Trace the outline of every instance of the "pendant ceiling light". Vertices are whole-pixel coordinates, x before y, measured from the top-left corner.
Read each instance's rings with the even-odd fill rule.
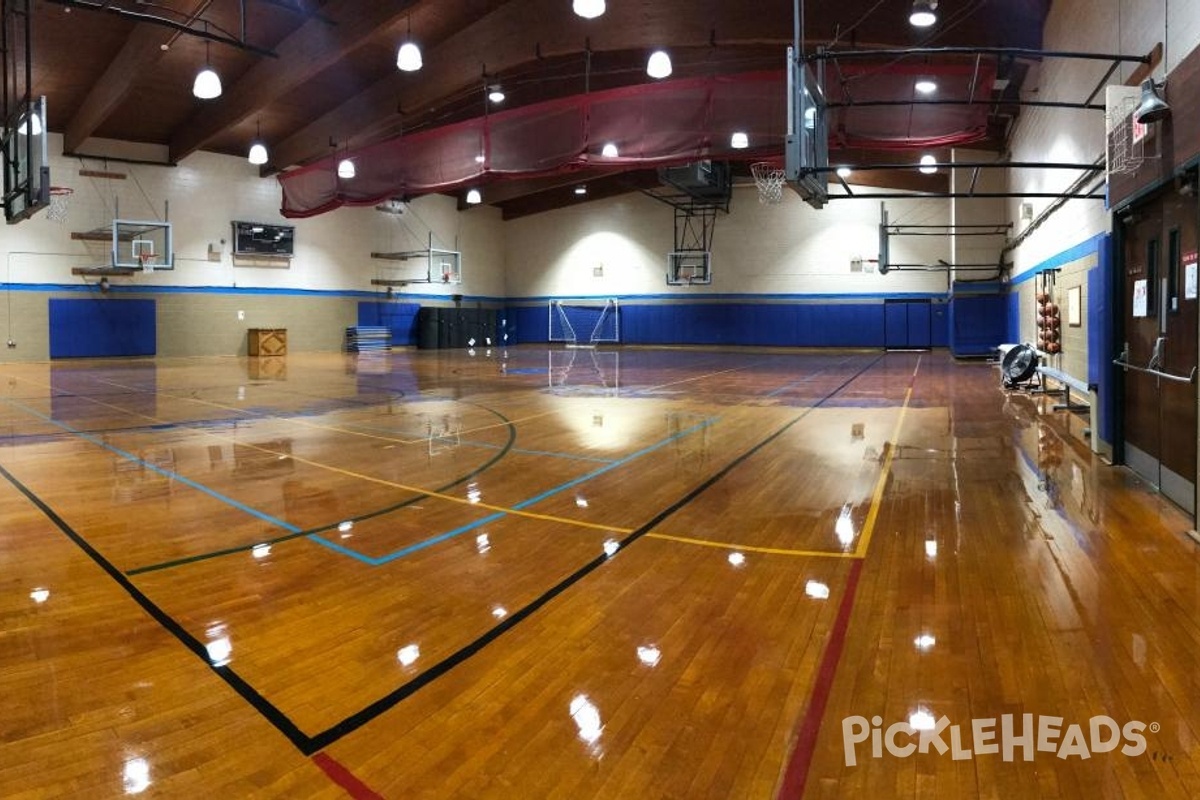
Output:
[[[408,22],[408,32],[406,40],[398,50],[397,61],[397,66],[401,71],[412,72],[420,70],[424,64],[419,46],[412,40],[411,29],[411,17]]]
[[[250,147],[248,155],[248,160],[250,164],[260,166],[268,162],[268,153],[264,143],[261,139],[260,123],[256,122],[256,136]]]
[[[573,0],[573,11],[579,16],[588,19],[593,19],[605,14],[606,6],[605,0]]]
[[[669,56],[665,51],[659,50],[652,53],[649,58],[647,64],[647,74],[651,77],[657,79],[666,78],[672,74],[672,64]]]
[[[481,192],[477,189],[473,188],[467,192],[465,200],[467,204],[474,205],[480,204],[482,200]]]
[[[337,174],[339,178],[346,179],[350,179],[356,177],[356,169],[353,161],[349,158],[345,158],[340,161],[337,168]]]
[[[935,12],[938,4],[936,0],[914,0],[913,6],[909,19],[911,25],[922,28],[934,25],[937,21],[937,16]]]
[[[193,86],[193,93],[196,98],[208,100],[218,98],[222,93],[222,85],[218,74],[211,68],[210,59],[210,44],[206,39],[205,44],[205,67],[196,75]],[[205,28],[207,34],[207,22]]]

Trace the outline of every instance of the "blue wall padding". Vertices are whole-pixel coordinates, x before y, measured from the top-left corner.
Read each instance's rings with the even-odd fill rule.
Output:
[[[916,302],[908,304],[908,341],[910,347],[931,347],[932,332],[931,327],[932,320],[931,307],[929,303]]]
[[[1007,318],[1006,325],[1005,342],[1010,343],[1020,343],[1020,320],[1021,316],[1020,299],[1020,293],[1014,286],[1007,295]]]
[[[358,303],[358,326],[381,326],[390,328],[393,346],[411,346],[417,343],[416,317],[420,306],[416,303],[386,302],[375,302],[366,301]]]
[[[884,307],[885,337],[884,345],[891,347],[909,347],[908,336],[909,332],[908,325],[908,303],[886,303]]]
[[[1100,409],[1099,420],[1099,436],[1102,441],[1112,442],[1115,431],[1116,384],[1112,360],[1117,354],[1113,336],[1112,316],[1120,312],[1114,298],[1112,237],[1104,234],[1097,242],[1097,266],[1088,272],[1088,296],[1086,312],[1088,321],[1088,383],[1097,385]]]
[[[935,347],[948,347],[950,342],[950,323],[949,304],[934,301],[931,306],[931,345]]]
[[[726,303],[638,303],[627,301],[620,305],[620,341],[626,344],[669,344],[871,347],[885,347],[885,306],[882,302]],[[545,343],[548,339],[548,314],[546,305],[510,306],[501,314],[509,343]],[[945,345],[948,339],[948,316],[944,303],[912,303],[921,307],[916,313],[914,325],[920,330],[921,340],[909,346]],[[901,338],[909,339],[909,323],[906,311],[898,322]]]
[[[51,358],[136,356],[154,355],[156,351],[156,305],[153,299],[134,299],[120,300],[103,297],[83,299],[49,299],[49,349]]]
[[[1007,295],[998,294],[988,295],[957,295],[950,301],[951,329],[951,351],[956,356],[971,356],[994,355],[996,346],[1008,340],[1009,312]]]

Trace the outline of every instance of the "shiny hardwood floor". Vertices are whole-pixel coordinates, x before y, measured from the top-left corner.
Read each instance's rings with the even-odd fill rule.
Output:
[[[1001,392],[994,368],[928,353],[636,350],[601,352],[517,348],[491,351],[105,361],[0,366],[0,697],[0,797],[767,798],[1191,798],[1200,796],[1200,565],[1183,515],[1123,471],[1097,462],[1070,432],[1079,426],[1037,399]]]

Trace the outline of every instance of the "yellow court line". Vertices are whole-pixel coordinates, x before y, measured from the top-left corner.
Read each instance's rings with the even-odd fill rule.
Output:
[[[892,434],[889,447],[878,479],[873,493],[870,507],[862,529],[855,555],[860,558],[865,557],[875,528],[885,489],[898,443],[899,436],[912,394],[912,386],[907,389],[901,410]]]
[[[370,433],[273,414],[269,415],[255,414],[244,409],[213,401],[165,392],[154,391],[153,395],[202,405],[247,415],[252,419],[267,421],[274,421],[322,430],[327,430],[372,439],[406,445],[418,444],[427,441],[426,437],[409,439]],[[511,425],[548,415],[556,412],[546,411],[515,420],[495,423],[459,432],[459,435],[471,435],[480,431]],[[106,379],[105,383],[134,391],[142,391],[134,387]],[[445,399],[444,402],[457,403],[452,399]],[[110,406],[119,410],[124,410],[117,406]],[[175,423],[183,425],[188,423]]]
[[[286,457],[293,461],[331,472],[429,497],[516,516],[585,528],[625,534],[632,533],[634,529],[593,523],[483,503],[414,486],[407,485],[333,466],[287,453],[283,453],[199,428],[191,428],[185,424],[178,427],[215,439],[273,455]],[[168,421],[143,413],[130,411],[94,398],[85,398],[93,403],[159,423]],[[38,385],[35,381],[25,381]]]
[[[856,552],[849,553],[845,552],[819,551],[785,549],[761,547],[683,537],[651,532],[646,534],[648,538],[652,538],[708,547],[769,554],[795,556],[841,558],[850,558],[855,559],[864,557]]]

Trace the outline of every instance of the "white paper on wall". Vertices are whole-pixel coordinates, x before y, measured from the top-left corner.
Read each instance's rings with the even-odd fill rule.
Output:
[[[1132,317],[1146,317],[1148,314],[1148,287],[1146,279],[1141,279],[1134,282]]]

